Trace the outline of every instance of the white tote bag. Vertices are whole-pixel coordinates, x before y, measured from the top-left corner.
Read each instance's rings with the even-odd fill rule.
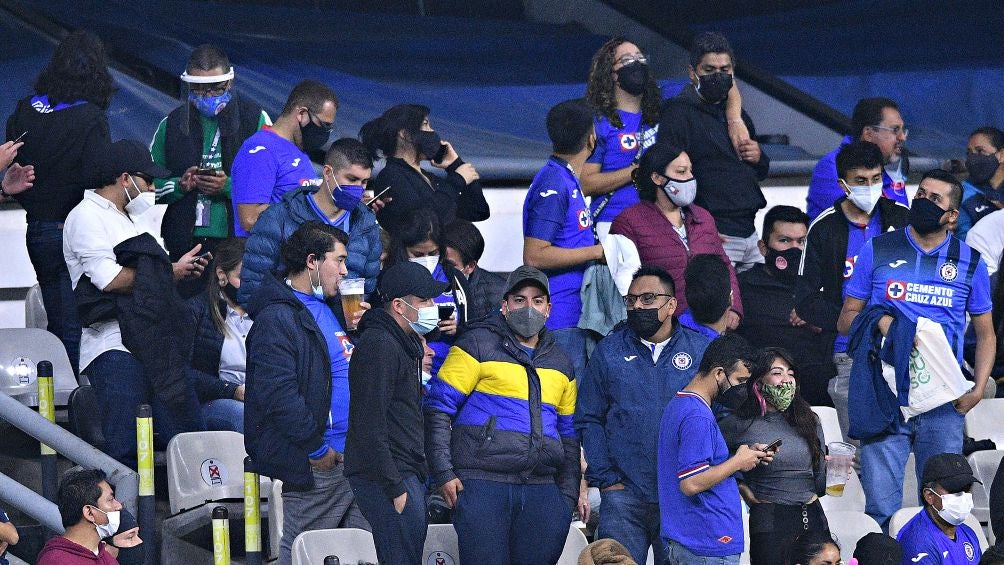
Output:
[[[962,373],[961,368],[940,324],[926,318],[920,317],[917,322],[915,346],[911,353],[909,370],[910,376],[909,406],[900,407],[905,420],[957,399],[973,387],[974,383],[965,379]]]

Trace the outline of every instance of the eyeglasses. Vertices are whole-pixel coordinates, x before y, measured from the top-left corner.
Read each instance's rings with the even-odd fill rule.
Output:
[[[640,295],[635,295],[629,294],[624,296],[623,300],[626,307],[630,308],[634,306],[636,302],[640,299],[642,305],[647,306],[652,305],[655,301],[657,297],[667,297],[675,299],[675,296],[671,294],[653,293],[644,293]]]
[[[191,92],[201,96],[219,96],[225,93],[229,87],[230,81],[224,81],[219,83],[199,84],[192,84],[190,87]]]
[[[644,64],[648,64],[648,59],[646,55],[640,54],[629,55],[625,55],[615,61],[615,63],[621,66],[625,66],[632,63],[636,62]]]
[[[312,121],[316,118],[319,126],[324,130],[329,133],[333,130],[334,122],[324,122],[314,113],[311,110],[307,109],[309,115]]]
[[[897,137],[901,134],[905,137],[907,137],[909,132],[908,128],[905,126],[901,126],[889,127],[878,125],[867,126],[876,130],[886,131],[891,133]]]

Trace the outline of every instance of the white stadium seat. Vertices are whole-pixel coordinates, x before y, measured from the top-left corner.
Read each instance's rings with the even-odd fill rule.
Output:
[[[588,544],[588,540],[579,528],[575,527],[574,525],[570,525],[563,551],[556,565],[577,565],[579,557],[583,550]]]
[[[292,565],[322,565],[325,557],[331,555],[338,556],[341,563],[348,564],[353,564],[359,561],[376,563],[377,559],[375,546],[371,532],[355,528],[343,528],[306,531],[297,536],[293,543],[292,550]]]
[[[973,515],[981,522],[989,522],[989,494],[990,488],[1004,454],[1004,450],[997,450],[976,451],[967,458],[974,472],[974,476],[983,484],[977,483],[972,484],[972,492],[974,503]]]
[[[843,496],[837,497],[827,495],[820,498],[820,502],[824,510],[828,514],[832,511],[849,511],[864,512],[865,508],[865,495],[859,478],[856,473],[852,472],[845,486]]]
[[[965,426],[966,434],[976,440],[991,439],[998,447],[1004,447],[1004,398],[998,398],[981,400],[965,417]]]
[[[824,442],[827,444],[838,441],[842,442],[846,441],[842,435],[836,410],[834,408],[825,406],[812,406],[811,408],[819,418],[824,437]]]
[[[283,531],[283,505],[281,493],[282,493],[282,481],[278,479],[273,479],[271,488],[268,494],[269,500],[269,530],[268,534],[270,554],[269,557],[277,560],[279,552],[279,546]]]
[[[439,559],[443,559],[443,563],[460,563],[458,538],[453,524],[429,524],[423,552],[422,563],[437,563]]]
[[[825,511],[830,530],[838,542],[844,562],[850,561],[857,543],[860,539],[869,533],[874,532],[881,533],[881,528],[871,517],[861,511],[841,510]]]
[[[70,393],[79,386],[65,349],[59,338],[44,329],[32,328],[2,328],[0,332],[0,391],[7,394],[28,406],[38,407],[37,363],[44,360],[52,362],[53,374],[54,401],[56,406],[66,406]]]

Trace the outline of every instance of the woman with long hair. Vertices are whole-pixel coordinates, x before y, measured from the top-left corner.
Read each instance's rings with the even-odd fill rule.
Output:
[[[592,197],[591,211],[599,238],[605,239],[611,224],[620,212],[638,202],[639,198],[634,188],[632,172],[637,168],[641,154],[656,141],[662,103],[662,94],[650,66],[648,57],[642,53],[637,45],[622,35],[605,42],[593,56],[588,77],[585,98],[596,113],[594,124],[597,141],[596,148],[583,168],[580,181],[583,194]],[[725,104],[731,137],[749,137],[741,117],[741,96],[734,85]]]
[[[83,30],[70,33],[57,47],[51,59],[34,82],[34,94],[19,101],[6,126],[7,140],[21,139],[24,143],[17,154],[16,163],[22,166],[32,165],[36,176],[33,187],[14,196],[27,214],[26,247],[39,284],[48,320],[48,330],[59,337],[66,349],[74,371],[79,369],[81,331],[71,281],[63,255],[63,224],[68,214],[83,198],[84,190],[99,187],[105,180],[94,166],[96,156],[102,154],[111,143],[106,114],[114,89],[113,80],[108,70],[104,46],[96,35]]]
[[[490,212],[479,179],[479,174],[472,164],[464,162],[450,143],[441,139],[432,127],[429,117],[430,108],[417,104],[401,104],[388,109],[379,117],[363,125],[359,133],[360,138],[374,156],[381,155],[387,160],[385,166],[369,185],[385,204],[377,214],[380,225],[393,235],[401,228],[411,214],[422,208],[433,210],[438,217],[441,225],[447,225],[457,218],[465,219],[473,222],[488,219]],[[434,167],[446,171],[445,178],[435,175],[421,168],[422,161],[427,161]]]
[[[782,562],[782,551],[789,541],[805,532],[829,533],[828,524],[818,497],[825,493],[825,447],[821,425],[808,403],[800,396],[795,365],[791,354],[781,348],[765,348],[758,353],[751,371],[751,377],[745,385],[746,399],[719,423],[731,451],[744,444],[766,444],[774,454],[772,462],[745,473],[740,484],[740,491],[750,508],[750,552],[752,565],[775,565]]]
[[[188,303],[194,319],[196,333],[188,372],[190,381],[196,390],[208,430],[230,430],[243,433],[246,362],[247,352],[245,342],[253,323],[237,300],[237,290],[240,286],[240,275],[245,247],[244,238],[228,238],[218,244],[213,260],[207,268],[210,274],[206,291],[190,299]]]
[[[689,156],[682,149],[661,141],[644,152],[633,176],[640,202],[623,211],[613,222],[609,233],[625,236],[635,244],[642,264],[658,266],[670,273],[675,284],[678,313],[683,314],[687,308],[684,273],[690,259],[696,255],[709,254],[719,256],[727,266],[732,290],[732,305],[728,315],[729,329],[736,329],[742,312],[742,301],[734,269],[724,249],[714,219],[708,211],[693,203],[697,188]]]
[[[838,565],[842,564],[839,546],[830,533],[818,531],[809,531],[798,536],[792,540],[790,546],[786,548],[787,559],[782,562],[786,565]]]

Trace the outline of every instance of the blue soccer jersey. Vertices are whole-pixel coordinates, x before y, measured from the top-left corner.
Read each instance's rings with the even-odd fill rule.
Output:
[[[658,126],[648,126],[641,123],[642,113],[617,110],[623,126],[619,128],[612,125],[605,116],[597,116],[594,122],[595,132],[597,137],[596,148],[587,162],[601,165],[600,172],[616,171],[630,166],[638,154],[655,142]],[[640,201],[633,183],[629,182],[608,195],[594,197],[591,205],[594,220],[598,222],[612,222],[621,211]]]
[[[903,550],[903,565],[917,564],[967,565],[979,563],[982,554],[977,536],[970,527],[964,524],[957,526],[954,540],[950,538],[934,523],[927,510],[923,509],[898,532],[897,538]]]
[[[967,312],[972,315],[984,314],[992,310],[989,278],[986,265],[979,254],[950,234],[941,245],[928,252],[923,251],[912,238],[908,227],[877,236],[863,245],[854,265],[854,273],[843,289],[847,296],[867,301],[871,304],[888,304],[914,321],[922,316],[942,325],[949,343],[961,364]]]
[[[662,538],[674,540],[698,556],[718,557],[741,554],[744,548],[744,533],[741,512],[741,502],[736,479],[730,476],[711,488],[692,496],[686,496],[680,489],[681,481],[706,471],[726,461],[730,454],[711,408],[699,394],[684,390],[677,393],[667,406],[662,417],[658,449],[658,487]]]
[[[238,204],[262,204],[279,202],[285,193],[303,185],[310,184],[317,176],[308,156],[295,144],[281,137],[266,127],[255,133],[245,141],[235,157],[232,167],[232,198],[234,209],[235,235],[245,238],[250,234],[241,228],[237,211]]]
[[[532,182],[525,200],[523,210],[523,236],[550,242],[554,246],[564,248],[580,248],[595,245],[590,214],[581,191],[580,185],[569,164],[558,157],[551,157]],[[576,327],[581,313],[580,290],[586,265],[582,264],[564,270],[544,270],[549,280],[552,309],[546,325],[551,330]]]

